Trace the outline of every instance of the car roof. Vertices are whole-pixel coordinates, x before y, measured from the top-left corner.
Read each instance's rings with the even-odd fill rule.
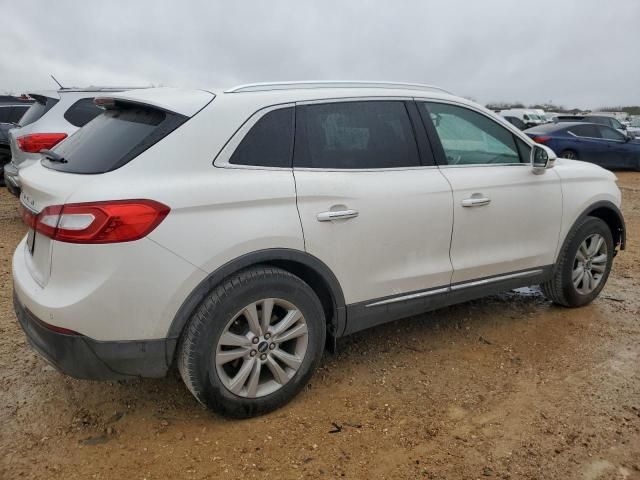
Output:
[[[235,102],[256,110],[271,105],[320,100],[347,98],[386,97],[446,99],[478,107],[475,103],[454,95],[438,87],[422,84],[374,81],[370,82],[342,81],[306,81],[304,82],[284,82],[249,84],[228,88],[216,88],[204,90],[194,90],[164,87],[100,95],[96,97],[112,98],[144,103],[186,115],[192,116],[215,97],[217,102]]]

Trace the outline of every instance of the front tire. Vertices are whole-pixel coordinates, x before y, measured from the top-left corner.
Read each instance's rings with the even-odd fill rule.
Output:
[[[601,219],[593,217],[585,217],[571,232],[561,252],[552,278],[541,285],[544,295],[556,304],[568,307],[577,307],[585,305],[593,301],[601,291],[606,283],[612,266],[614,249],[613,237],[608,225]]]
[[[185,384],[199,401],[218,413],[237,418],[245,418],[266,413],[282,406],[291,400],[307,383],[320,361],[325,343],[326,329],[323,309],[313,290],[298,277],[282,269],[266,266],[257,266],[242,271],[228,278],[214,289],[205,299],[193,315],[183,334],[178,353],[178,367]]]
[[[563,151],[562,151],[559,156],[561,158],[571,159],[574,160],[578,160],[578,153],[573,150],[568,149]]]

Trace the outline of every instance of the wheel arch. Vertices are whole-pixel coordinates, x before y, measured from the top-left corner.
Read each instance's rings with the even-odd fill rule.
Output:
[[[595,217],[604,221],[608,226],[612,234],[614,242],[614,246],[619,248],[620,250],[624,250],[626,246],[626,225],[622,214],[618,207],[612,202],[604,200],[596,202],[588,206],[576,219],[563,240],[562,246],[558,252],[558,256],[563,251],[566,243],[577,226],[583,219],[589,216]],[[614,256],[618,252],[614,250]]]
[[[341,336],[345,328],[346,322],[346,312],[344,295],[337,279],[329,267],[320,260],[312,255],[305,252],[291,249],[266,249],[243,255],[223,265],[210,274],[192,291],[179,308],[168,330],[166,346],[167,364],[173,364],[177,346],[180,337],[192,314],[212,289],[226,278],[246,268],[258,265],[271,265],[287,271],[297,276],[307,283],[319,297],[326,317],[328,334],[335,338]]]

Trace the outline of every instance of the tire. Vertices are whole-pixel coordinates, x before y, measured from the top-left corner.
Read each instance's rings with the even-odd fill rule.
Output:
[[[588,216],[579,222],[570,232],[561,252],[552,278],[541,285],[544,295],[554,303],[567,307],[579,307],[590,303],[596,298],[606,283],[612,266],[614,249],[613,237],[608,225],[601,219]],[[590,257],[593,259],[585,263],[580,259],[585,258],[584,251],[584,246],[597,246],[600,237],[604,246]],[[580,266],[584,272],[589,269],[592,280],[597,277],[597,283],[591,290],[589,275],[580,277]],[[578,250],[582,248],[579,255]]]
[[[198,401],[218,413],[235,418],[245,418],[263,414],[285,405],[305,386],[320,362],[325,343],[326,325],[322,305],[312,289],[298,277],[284,270],[268,266],[255,266],[239,272],[229,277],[211,291],[192,316],[183,333],[178,350],[178,368],[185,384]],[[264,328],[262,312],[271,311],[269,328]],[[290,327],[284,328],[282,319],[289,319]],[[286,341],[291,334],[297,337]],[[236,357],[242,355],[229,362],[228,357]]]
[[[562,151],[559,156],[561,158],[565,158],[569,159],[578,160],[578,153],[573,150],[568,149],[563,151]]]

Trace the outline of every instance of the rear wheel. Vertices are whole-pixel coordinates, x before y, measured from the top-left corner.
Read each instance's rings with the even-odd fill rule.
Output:
[[[614,247],[612,235],[607,224],[599,218],[587,217],[574,228],[561,253],[553,278],[541,285],[544,295],[555,303],[569,307],[576,307],[588,304],[596,298],[606,283],[612,266]]]
[[[562,151],[560,155],[560,158],[572,159],[573,160],[578,160],[578,155],[575,151],[567,149],[567,150]]]
[[[220,413],[235,417],[248,417],[265,413],[283,405],[293,398],[305,385],[320,361],[326,336],[324,314],[318,298],[307,284],[297,277],[281,269],[265,266],[248,269],[232,276],[212,291],[192,317],[180,344],[178,363],[182,377],[189,389],[200,402]]]

